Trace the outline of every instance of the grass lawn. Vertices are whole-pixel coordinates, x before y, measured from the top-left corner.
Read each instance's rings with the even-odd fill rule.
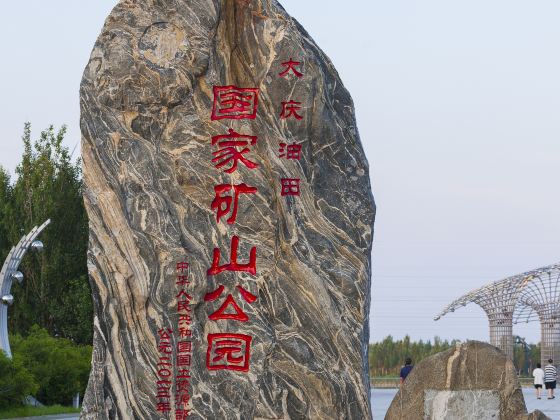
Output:
[[[75,409],[71,407],[66,407],[58,405],[53,406],[37,407],[17,407],[9,409],[4,410],[0,410],[0,419],[7,419],[19,417],[26,417],[48,415],[56,414],[75,413],[79,413],[81,409]]]

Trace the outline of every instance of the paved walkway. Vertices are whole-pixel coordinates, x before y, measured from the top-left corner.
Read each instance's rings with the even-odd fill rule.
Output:
[[[537,409],[541,410],[545,414],[554,420],[560,420],[560,396],[558,392],[556,392],[556,399],[548,400],[545,395],[540,401],[536,397],[534,389],[524,388],[523,391],[527,408],[529,412],[531,412]]]

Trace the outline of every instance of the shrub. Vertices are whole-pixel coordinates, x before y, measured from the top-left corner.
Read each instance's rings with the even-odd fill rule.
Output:
[[[38,384],[38,389],[35,397],[42,403],[48,405],[58,404],[70,405],[75,394],[79,392],[83,395],[86,388],[90,370],[92,346],[78,345],[67,339],[50,337],[46,330],[34,325],[26,338],[19,336],[13,336],[13,353],[21,357],[25,365]]]
[[[24,398],[35,393],[39,387],[31,373],[25,368],[23,360],[19,357],[15,357],[13,360],[8,358],[0,349],[0,409],[14,406],[23,405]]]

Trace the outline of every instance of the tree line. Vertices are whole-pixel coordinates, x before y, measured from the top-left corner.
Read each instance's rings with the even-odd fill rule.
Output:
[[[435,337],[432,344],[431,340],[425,341],[421,340],[416,342],[411,340],[408,335],[400,340],[395,340],[392,336],[388,336],[380,342],[369,345],[369,363],[371,376],[398,376],[406,358],[410,357],[414,364],[429,356],[449,349],[455,346],[457,340],[448,341]]]
[[[34,325],[26,336],[15,334],[10,336],[10,341],[13,352],[13,359],[9,359],[0,351],[0,410],[21,405],[27,396],[32,395],[43,404],[48,405],[58,404],[68,406],[72,404],[73,397],[78,393],[84,395],[89,376],[92,352],[92,345],[79,345],[68,339],[52,337],[46,330]]]
[[[91,361],[93,325],[92,300],[88,278],[86,257],[88,237],[88,223],[82,197],[81,161],[72,161],[69,151],[62,143],[66,132],[66,127],[56,130],[52,126],[41,132],[37,139],[32,140],[31,125],[26,123],[22,137],[23,153],[17,168],[15,180],[0,166],[0,264],[3,264],[11,248],[34,227],[51,218],[51,223],[38,238],[45,244],[43,253],[27,252],[18,269],[24,273],[23,284],[14,282],[11,291],[15,302],[9,309],[8,326],[13,359],[8,359],[0,350],[0,408],[20,405],[26,396],[33,395],[44,404],[71,404],[73,395],[84,392],[88,379]]]
[[[20,270],[26,275],[22,284],[15,283],[11,288],[15,303],[10,307],[9,332],[27,335],[34,324],[46,329],[53,336],[64,337],[78,344],[88,344],[92,342],[92,299],[88,280],[86,259],[88,236],[88,223],[82,197],[81,161],[72,162],[69,151],[62,143],[67,128],[56,130],[52,126],[42,132],[34,142],[31,137],[31,125],[26,123],[22,139],[24,148],[21,160],[16,169],[16,177],[13,181],[8,172],[0,166],[0,265],[4,261],[11,248],[35,226],[50,218],[52,222],[38,238],[45,243],[44,252],[37,254],[29,252],[21,262]]]
[[[445,351],[455,346],[458,341],[454,340],[449,341],[435,337],[433,341],[429,340],[412,341],[408,335],[400,340],[395,340],[392,336],[388,336],[380,342],[369,345],[369,358],[370,376],[399,376],[400,370],[404,363],[407,356],[411,358],[414,364],[416,364],[425,358],[440,352]],[[540,361],[540,345],[529,344],[526,349],[520,345],[515,345],[513,361],[518,373],[523,376],[531,376],[533,370]]]

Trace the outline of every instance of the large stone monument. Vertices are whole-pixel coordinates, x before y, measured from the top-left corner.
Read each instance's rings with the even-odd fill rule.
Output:
[[[528,414],[519,381],[512,361],[506,354],[489,344],[475,341],[469,341],[449,350],[424,359],[414,367],[395,397],[386,415],[385,420],[460,420],[464,419],[513,420],[551,420],[540,411]]]
[[[368,314],[370,299],[370,256],[375,208],[370,189],[367,163],[359,140],[352,101],[332,64],[301,26],[274,0],[122,0],[109,15],[83,76],[81,95],[85,197],[90,223],[89,265],[95,308],[93,366],[81,417],[88,419],[371,419],[367,362]]]

